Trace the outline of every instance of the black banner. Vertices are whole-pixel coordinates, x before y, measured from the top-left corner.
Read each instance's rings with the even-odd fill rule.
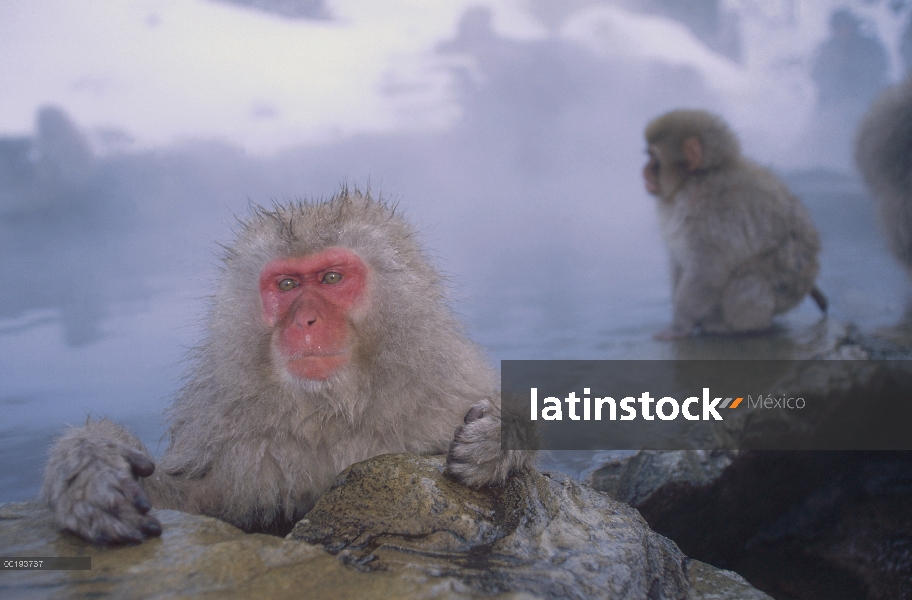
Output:
[[[636,361],[502,361],[503,447],[508,449],[586,450],[645,449],[668,450],[698,449],[711,450],[761,449],[778,450],[912,450],[912,361],[800,361],[778,360],[714,361]]]

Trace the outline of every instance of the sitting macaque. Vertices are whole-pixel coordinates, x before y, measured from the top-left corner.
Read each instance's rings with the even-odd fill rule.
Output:
[[[855,159],[866,183],[878,200],[880,218],[892,251],[911,274],[912,272],[912,78],[886,90],[873,105],[861,125],[856,138]]]
[[[742,156],[737,137],[722,119],[703,110],[677,110],[658,117],[645,128],[649,160],[643,172],[647,191],[657,197],[662,232],[670,253],[674,312],[671,327],[655,335],[656,339],[673,339],[691,335],[696,332],[717,333],[755,332],[770,328],[774,316],[792,308],[810,293],[824,313],[828,302],[815,285],[818,269],[819,238],[805,208],[775,175]]]
[[[501,450],[498,378],[478,347],[469,341],[448,307],[440,277],[424,257],[412,228],[389,206],[366,195],[344,192],[328,201],[256,209],[224,254],[224,266],[208,320],[208,336],[195,351],[191,375],[170,409],[169,446],[157,465],[137,437],[107,419],[69,429],[52,448],[41,495],[50,503],[60,526],[96,543],[137,542],[162,530],[149,508],[170,508],[217,517],[248,531],[286,534],[348,465],[384,453],[447,453],[447,471],[472,487],[501,483],[530,460],[529,452]]]

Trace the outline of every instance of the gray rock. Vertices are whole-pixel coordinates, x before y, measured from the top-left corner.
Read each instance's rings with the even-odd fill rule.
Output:
[[[584,482],[618,500],[636,506],[640,506],[658,493],[667,493],[673,486],[697,487],[708,486],[719,477],[738,455],[738,451],[712,451],[700,450],[666,451],[645,450],[636,452],[616,451],[599,452],[592,457],[592,467],[584,471],[581,478]]]
[[[259,534],[247,534],[219,520],[173,511],[154,511],[164,527],[161,538],[148,540],[141,545],[99,548],[56,529],[50,510],[39,501],[0,505],[0,556],[9,557],[91,556],[91,570],[49,571],[5,571],[0,574],[0,597],[21,599],[36,598],[86,599],[107,596],[118,598],[193,598],[220,597],[262,599],[295,597],[308,598],[447,598],[464,596],[452,590],[458,582],[424,577],[404,577],[384,572],[365,574],[352,570],[319,548],[305,543]]]
[[[0,574],[0,598],[93,598],[102,595],[124,598],[232,597],[243,598],[327,597],[334,598],[594,598],[769,599],[735,574],[686,558],[674,543],[650,530],[637,511],[566,477],[526,472],[498,490],[472,490],[443,475],[443,458],[388,454],[351,466],[287,539],[243,532],[216,519],[171,511],[154,511],[163,524],[163,535],[140,545],[98,548],[55,528],[50,511],[38,501],[0,505],[0,556],[92,556],[91,571],[7,571]]]
[[[637,511],[565,476],[527,472],[510,480],[504,488],[496,490],[471,490],[443,475],[443,458],[387,454],[348,468],[288,537],[322,545],[348,563],[365,570],[418,571],[429,575],[455,577],[475,593],[523,592],[544,598],[767,598],[736,575],[686,558],[673,542],[650,531]]]

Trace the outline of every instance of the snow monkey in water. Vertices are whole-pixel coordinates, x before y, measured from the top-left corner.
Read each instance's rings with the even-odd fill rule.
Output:
[[[855,159],[867,185],[877,198],[881,221],[892,251],[912,275],[912,77],[904,82],[888,89],[874,104],[860,126],[856,140]]]
[[[500,449],[500,410],[497,375],[449,311],[439,275],[427,262],[410,227],[391,207],[366,195],[344,191],[328,201],[256,209],[226,251],[221,276],[208,319],[208,336],[196,350],[191,375],[170,409],[169,447],[156,464],[136,436],[107,419],[68,430],[52,447],[41,494],[51,503],[60,526],[96,543],[137,542],[162,530],[149,508],[171,508],[217,517],[248,531],[287,533],[349,464],[385,453],[447,453],[447,471],[468,485],[499,484],[529,461],[530,453]]]
[[[774,174],[742,156],[737,137],[720,117],[700,110],[676,110],[654,119],[645,130],[649,160],[643,171],[646,190],[657,198],[661,229],[670,253],[673,308],[672,326],[654,336],[659,340],[688,336],[695,332],[724,333],[760,331],[770,327],[774,316],[789,310],[810,294],[825,313],[828,301],[814,285],[818,272],[819,237],[805,208]]]

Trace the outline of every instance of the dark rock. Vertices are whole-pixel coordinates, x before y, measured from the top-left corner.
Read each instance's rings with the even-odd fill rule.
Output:
[[[596,489],[605,492],[619,501],[638,506],[658,495],[667,498],[669,489],[678,485],[687,488],[707,486],[716,480],[738,455],[735,451],[684,450],[680,451],[641,451],[633,453],[621,451],[608,451],[597,454],[592,461],[595,466],[584,474],[584,481]]]
[[[688,556],[743,574],[750,582],[781,600],[912,598],[912,451],[769,451],[714,452],[692,451],[600,452],[593,457],[591,467],[581,473],[581,480],[637,508],[654,530],[674,540]],[[777,432],[802,435],[831,435],[843,424],[827,422],[832,408],[841,403],[855,403],[861,410],[851,418],[860,426],[876,405],[892,418],[893,427],[880,425],[884,436],[904,435],[908,428],[908,394],[912,386],[907,359],[912,355],[912,328],[903,326],[874,334],[864,334],[849,326],[829,350],[818,347],[817,358],[841,360],[836,369],[824,362],[798,362],[779,388],[808,399],[808,405],[820,408],[797,416],[794,411],[774,411],[750,422],[725,419],[732,435],[762,435]],[[848,357],[898,362],[847,361]]]

